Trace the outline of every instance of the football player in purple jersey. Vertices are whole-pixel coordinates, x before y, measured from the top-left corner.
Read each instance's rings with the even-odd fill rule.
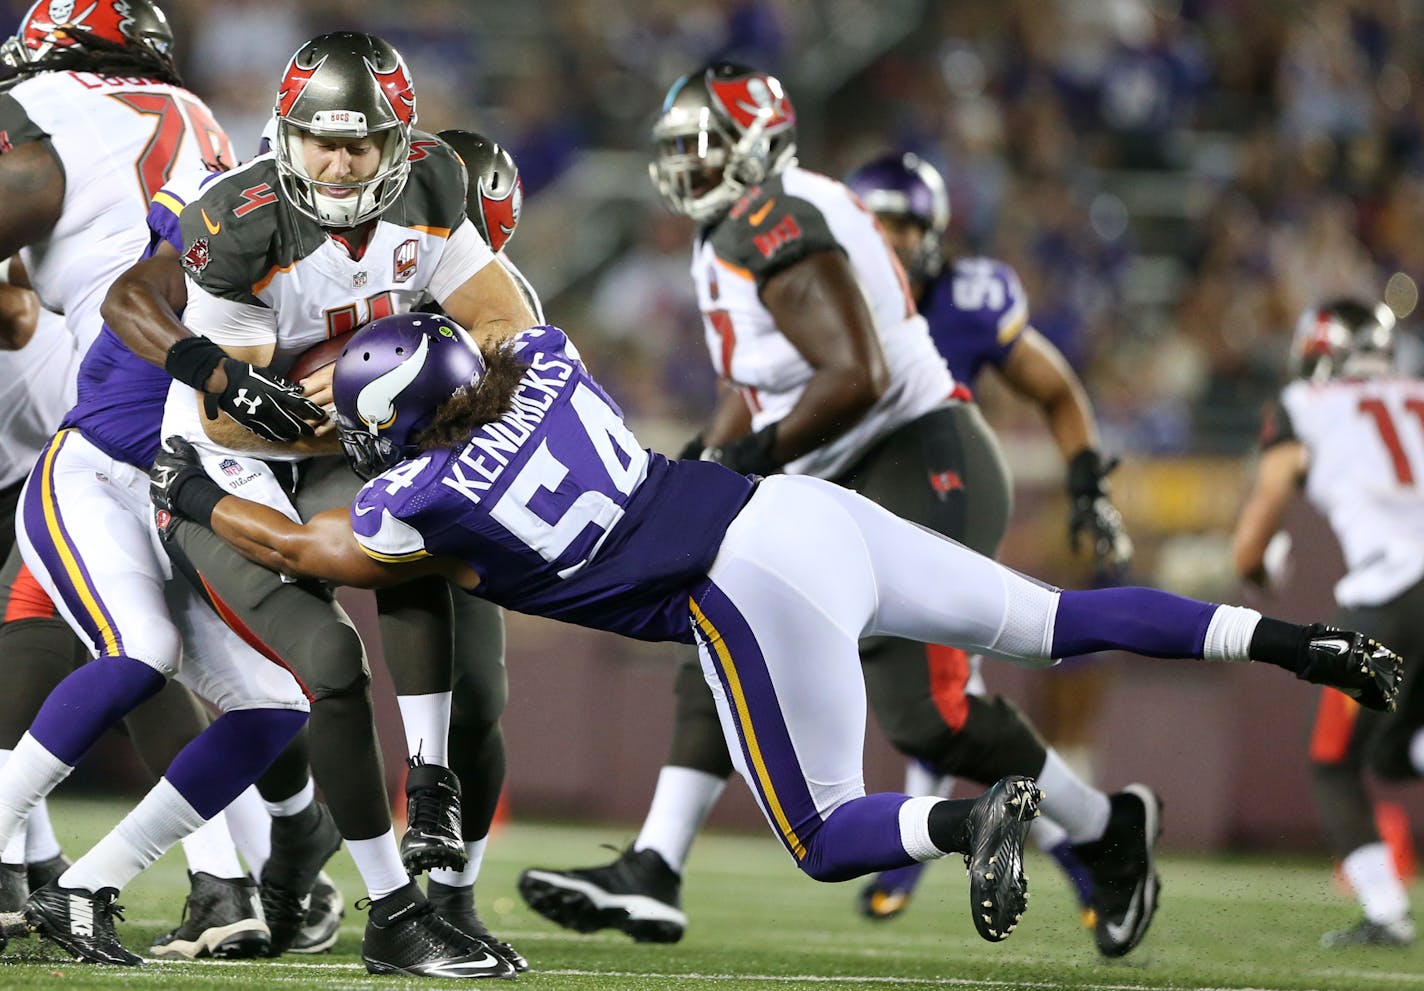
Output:
[[[944,180],[932,165],[912,153],[892,153],[870,161],[847,175],[846,184],[875,215],[904,269],[918,309],[928,323],[931,337],[957,381],[973,386],[984,369],[993,368],[1014,393],[1039,408],[1067,466],[1067,489],[1070,500],[1069,541],[1075,553],[1087,535],[1098,579],[1111,582],[1130,564],[1132,547],[1118,512],[1109,499],[1105,477],[1115,462],[1102,457],[1094,415],[1081,382],[1059,350],[1030,324],[1028,299],[1014,269],[1002,262],[984,257],[947,258],[943,242],[952,213]],[[874,879],[861,893],[860,908],[869,918],[888,919],[905,909],[923,870],[917,866]],[[1091,877],[1074,855],[1068,834],[1046,817],[1034,826],[1035,842],[1057,859],[1073,883],[1089,926],[1094,925]],[[907,770],[907,791],[948,793],[954,782],[917,763]],[[997,556],[999,539],[973,545]],[[982,686],[976,658],[972,682]]]
[[[817,880],[835,881],[957,853],[967,860],[972,918],[982,938],[998,942],[1013,932],[1027,903],[1020,844],[1042,796],[1032,778],[1006,777],[974,801],[865,793],[861,763],[867,698],[857,642],[866,635],[884,634],[954,644],[1034,667],[1066,655],[1118,649],[1154,656],[1272,663],[1310,681],[1334,685],[1373,709],[1394,706],[1400,674],[1399,656],[1361,634],[1271,620],[1253,609],[1200,602],[1144,587],[1061,592],[896,516],[847,488],[810,477],[744,475],[705,460],[671,460],[641,447],[562,331],[538,326],[481,349],[458,325],[440,316],[405,314],[379,319],[356,333],[336,363],[333,389],[342,447],[353,469],[368,481],[349,507],[327,510],[300,524],[269,506],[239,498],[209,476],[192,444],[174,435],[153,468],[151,493],[157,509],[207,527],[246,558],[287,574],[370,588],[432,573],[507,608],[651,641],[694,642],[734,760],[776,834],[800,869]]]
[[[718,405],[706,428],[682,451],[747,472],[809,475],[842,484],[909,520],[985,553],[996,552],[1008,521],[1010,498],[1007,471],[996,440],[967,389],[952,376],[915,304],[904,271],[868,210],[845,185],[797,164],[796,113],[790,96],[775,76],[718,62],[674,82],[654,127],[651,175],[667,207],[697,222],[691,269],[709,358],[722,380]],[[1156,886],[1151,849],[1156,840],[1158,799],[1140,784],[1109,795],[1083,780],[1005,697],[967,691],[971,659],[955,646],[877,635],[860,643],[868,702],[879,726],[896,749],[940,774],[963,777],[985,786],[1011,774],[1034,777],[1047,793],[1043,813],[1065,829],[1079,859],[1093,872],[1097,943],[1107,956],[1130,952],[1152,921],[1142,893]],[[639,941],[677,941],[687,926],[680,904],[681,873],[696,833],[733,769],[708,688],[693,657],[677,671],[674,734],[639,836],[613,863],[574,869],[531,868],[522,875],[519,890],[530,906],[561,926],[583,932],[614,926]]]

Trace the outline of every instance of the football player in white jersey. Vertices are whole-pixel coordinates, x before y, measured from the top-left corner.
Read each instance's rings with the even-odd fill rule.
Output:
[[[182,87],[171,58],[172,35],[161,10],[146,0],[102,1],[82,6],[35,3],[0,52],[13,75],[0,99],[0,244],[25,260],[28,280],[49,308],[64,313],[65,337],[80,356],[100,331],[99,305],[112,277],[141,253],[148,239],[142,222],[149,196],[172,172],[232,164],[225,136],[202,101]],[[131,527],[110,529],[100,514],[75,509],[84,496],[68,488],[50,504],[69,506],[61,541],[26,517],[26,547],[68,555],[83,544],[111,570],[94,578],[90,600],[59,603],[69,619],[114,609],[115,629],[144,632],[95,645],[102,661],[76,673],[82,683],[120,664],[119,639],[133,655],[123,660],[167,669],[175,661],[176,640],[155,585],[139,583],[124,562],[160,561],[151,555],[141,515]],[[26,688],[45,693],[68,671],[38,668],[42,656],[66,658],[71,635],[53,621],[53,595],[79,591],[61,579],[60,588],[17,562],[6,568],[4,654]],[[221,816],[210,816],[211,824],[185,840],[194,879],[194,903],[209,879],[225,893],[215,901],[209,889],[201,900],[211,908],[219,900],[238,913],[220,920],[232,952],[255,952],[266,938]],[[206,724],[205,715],[180,686],[174,685],[132,714],[131,733],[149,767],[161,773]],[[87,441],[75,441],[60,460],[72,479],[85,479],[100,491],[118,493],[117,474],[101,469],[110,458]],[[86,749],[81,734],[62,739],[52,716],[36,723],[48,755],[69,764]],[[6,734],[16,736],[36,712],[19,714],[12,704],[5,709]],[[13,869],[26,831],[19,825],[4,856]],[[54,397],[74,401],[73,369]],[[103,695],[81,687],[66,692],[93,703]],[[189,914],[200,929],[213,915],[200,910]],[[10,896],[16,872],[8,868],[2,875]],[[111,578],[122,602],[104,598]],[[164,619],[150,623],[150,607]],[[32,697],[15,691],[12,702]]]
[[[168,293],[152,296],[139,269],[117,282],[104,313],[138,355],[180,371],[192,355],[220,354],[284,372],[303,351],[381,315],[408,310],[428,297],[481,338],[533,324],[534,317],[519,287],[465,216],[466,172],[448,145],[415,129],[415,94],[400,54],[377,37],[344,32],[314,38],[292,56],[277,95],[274,151],[213,180],[185,202],[181,215],[183,280]],[[296,670],[314,696],[311,764],[366,885],[373,905],[363,948],[368,968],[445,976],[498,976],[524,964],[506,945],[466,936],[431,911],[400,858],[415,830],[434,816],[414,816],[398,853],[386,801],[362,644],[326,588],[288,580],[239,558],[199,528],[175,524],[167,533],[169,551],[185,570],[200,576],[210,595]],[[189,387],[198,375],[175,374],[163,429],[184,433],[206,455],[216,477],[301,517],[349,499],[359,482],[334,454],[340,447],[330,423],[319,423],[315,435],[284,444],[263,441],[208,413]],[[400,658],[401,643],[386,637],[388,663],[407,681],[402,693],[444,697],[443,712],[427,706],[428,748],[442,747],[449,721],[450,656],[415,650]],[[431,807],[454,830],[452,867],[467,863],[458,832],[459,792],[452,773],[429,760],[422,769],[439,788]],[[448,585],[436,578],[412,606],[452,609]],[[314,375],[304,383],[317,404],[329,401],[329,387]],[[429,683],[422,692],[409,689],[417,678]]]
[[[1008,522],[1009,490],[997,443],[967,391],[951,375],[911,294],[906,275],[872,214],[844,184],[796,164],[795,108],[777,78],[739,66],[718,62],[674,82],[653,129],[652,177],[667,205],[697,222],[691,268],[710,357],[724,385],[711,425],[681,453],[719,462],[742,472],[803,474],[829,479],[866,495],[903,517],[992,554]],[[863,641],[861,654],[871,708],[891,743],[938,774],[965,777],[984,785],[1014,774],[1036,777],[1047,795],[1042,812],[1065,829],[1075,854],[1093,876],[1098,948],[1106,955],[1125,955],[1142,939],[1152,919],[1157,885],[1152,853],[1159,825],[1159,802],[1147,787],[1135,784],[1110,797],[1082,780],[1004,697],[964,693],[969,666],[963,651],[880,635]],[[613,865],[565,871],[530,869],[521,878],[521,892],[533,908],[560,924],[583,932],[614,925],[638,940],[676,941],[687,922],[678,902],[681,870],[694,836],[732,769],[708,689],[695,664],[685,664],[677,676],[678,712],[672,745],[639,838]]]
[[[1323,689],[1310,747],[1315,800],[1332,850],[1361,905],[1363,916],[1352,926],[1323,935],[1325,947],[1413,944],[1416,935],[1407,893],[1377,828],[1364,780],[1366,770],[1385,781],[1412,781],[1424,776],[1424,510],[1424,380],[1398,374],[1394,360],[1394,313],[1383,303],[1342,296],[1305,310],[1296,326],[1292,356],[1293,377],[1264,421],[1255,484],[1238,520],[1233,541],[1234,565],[1243,580],[1268,587],[1272,579],[1267,564],[1286,509],[1300,491],[1326,517],[1343,551],[1347,572],[1334,587],[1340,622],[1388,640],[1404,656],[1406,677],[1398,709],[1391,714],[1369,712],[1339,692]]]

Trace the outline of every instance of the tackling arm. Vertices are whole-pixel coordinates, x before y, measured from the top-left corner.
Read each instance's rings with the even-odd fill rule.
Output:
[[[1244,581],[1264,587],[1270,582],[1265,563],[1268,544],[1279,529],[1285,511],[1306,473],[1308,466],[1308,451],[1300,441],[1284,441],[1267,448],[1261,456],[1252,490],[1241,510],[1232,539],[1233,565],[1238,576]]]
[[[1081,382],[1059,350],[1031,326],[1023,330],[1001,369],[1002,375],[1015,393],[1033,402],[1041,411],[1066,462],[1083,449],[1099,447],[1096,425],[1091,407]]]

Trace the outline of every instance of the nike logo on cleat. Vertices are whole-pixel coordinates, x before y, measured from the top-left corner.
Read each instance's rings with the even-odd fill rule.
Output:
[[[1130,939],[1134,931],[1137,920],[1141,910],[1144,881],[1140,879],[1134,890],[1129,909],[1121,923],[1104,922],[1104,927],[1110,937],[1117,943],[1125,943]]]

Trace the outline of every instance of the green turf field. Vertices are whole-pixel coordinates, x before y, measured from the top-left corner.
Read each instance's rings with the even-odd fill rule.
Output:
[[[1344,991],[1417,991],[1424,988],[1424,949],[1324,952],[1315,943],[1321,930],[1351,921],[1353,908],[1328,882],[1325,860],[1165,858],[1162,908],[1145,944],[1122,962],[1103,962],[1079,926],[1065,885],[1043,857],[1030,856],[1033,901],[1021,927],[1003,944],[980,941],[968,917],[963,872],[956,861],[933,867],[911,909],[898,920],[877,925],[863,921],[851,911],[857,882],[823,886],[800,875],[770,837],[706,835],[695,850],[685,897],[692,925],[678,946],[639,946],[617,933],[582,937],[556,928],[526,910],[513,885],[519,869],[527,865],[562,866],[598,862],[611,855],[598,844],[627,842],[631,829],[512,824],[496,835],[481,884],[481,908],[488,924],[524,951],[534,969],[519,982],[529,988],[640,991],[749,988],[770,991],[832,991],[849,988],[1103,989],[1340,989]],[[0,959],[0,988],[339,989],[413,985],[410,979],[368,977],[358,959],[363,915],[349,907],[340,941],[332,954],[270,962],[155,963],[133,970],[87,966],[28,941],[12,943]],[[128,921],[119,928],[130,948],[141,951],[153,935],[175,923],[186,888],[182,861],[172,853],[122,894]],[[117,803],[56,802],[53,816],[72,854],[123,812]],[[352,862],[342,852],[332,868],[352,903],[358,893]]]

